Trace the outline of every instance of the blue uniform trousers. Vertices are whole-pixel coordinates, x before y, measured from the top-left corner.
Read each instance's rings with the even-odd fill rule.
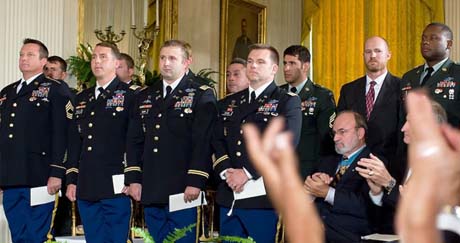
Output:
[[[30,206],[30,188],[20,187],[22,188],[10,188],[4,190],[3,203],[5,214],[7,218],[13,242],[18,243],[42,243],[47,240],[47,233],[51,231],[51,225],[52,213],[54,206],[54,202],[49,203],[36,206]]]
[[[155,242],[163,242],[163,241],[169,233],[173,233],[175,229],[181,229],[197,222],[197,208],[193,208],[181,210],[173,212],[169,212],[169,206],[160,207],[144,206],[144,211],[145,219],[149,232],[153,238]],[[177,243],[192,243],[196,242],[197,229],[195,226],[191,232],[187,232],[186,236],[177,241]]]
[[[231,216],[226,216],[230,209],[225,207],[221,207],[220,212],[220,235],[225,236],[237,236],[245,238],[249,236],[256,242],[270,243],[275,242],[277,221],[278,223],[278,217],[276,213],[273,209],[246,209],[234,208]]]
[[[129,197],[124,196],[96,201],[77,200],[80,214],[85,232],[85,238],[88,243],[126,243],[128,239],[130,223],[131,207],[131,202]]]

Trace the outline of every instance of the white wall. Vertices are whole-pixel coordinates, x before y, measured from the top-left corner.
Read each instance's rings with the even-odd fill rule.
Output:
[[[445,18],[446,22],[445,22],[452,30],[454,35],[453,40],[454,38],[454,47],[453,45],[451,56],[452,60],[457,61],[455,62],[460,62],[460,15],[459,17],[460,9],[460,1],[456,0],[445,0]]]
[[[18,58],[23,39],[28,38],[34,38],[42,41],[48,48],[51,55],[58,55],[67,58],[74,53],[77,42],[78,0],[1,0],[0,21],[1,25],[0,34],[0,45],[3,49],[0,53],[0,89],[22,77],[18,67]]]

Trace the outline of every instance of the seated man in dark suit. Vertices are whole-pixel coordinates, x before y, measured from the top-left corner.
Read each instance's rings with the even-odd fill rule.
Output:
[[[369,195],[372,200],[373,204],[377,205],[371,217],[374,232],[389,234],[394,234],[394,218],[396,211],[396,207],[399,200],[400,193],[397,187],[401,188],[408,180],[411,174],[411,169],[409,168],[402,183],[398,183],[392,174],[388,170],[385,164],[377,157],[371,154],[370,158],[362,158],[358,163],[359,167],[356,168],[357,172],[366,179],[370,189]],[[438,103],[434,101],[431,101],[431,109],[432,107],[434,117],[439,124],[447,123],[447,114],[443,107]],[[403,140],[405,144],[409,144],[410,142],[411,121],[407,120],[406,121],[401,130],[404,135]]]
[[[361,236],[370,233],[370,228],[368,220],[368,209],[370,202],[368,194],[369,190],[366,180],[357,173],[355,169],[359,160],[364,157],[369,157],[370,151],[366,145],[365,138],[367,127],[365,120],[360,114],[350,111],[343,111],[337,117],[334,123],[332,131],[335,144],[335,149],[343,158],[337,156],[329,157],[321,161],[317,172],[307,177],[304,186],[309,193],[316,198],[315,201],[324,224],[327,242],[359,242]]]

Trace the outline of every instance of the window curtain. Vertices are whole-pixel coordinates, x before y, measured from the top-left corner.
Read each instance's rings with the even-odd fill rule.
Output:
[[[382,36],[387,40],[392,56],[388,64],[389,71],[397,76],[401,76],[407,71],[424,62],[420,52],[420,42],[423,29],[429,22],[444,22],[444,2],[437,0],[347,0],[340,1],[331,0],[304,0],[304,9],[302,37],[304,43],[312,36],[312,47],[313,81],[332,90],[337,100],[342,85],[365,75],[365,68],[363,60],[363,49],[366,38],[376,35]]]

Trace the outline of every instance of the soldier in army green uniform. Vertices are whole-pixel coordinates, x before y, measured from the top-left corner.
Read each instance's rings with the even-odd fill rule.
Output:
[[[449,123],[456,127],[460,126],[460,85],[458,84],[460,80],[460,66],[452,61],[449,56],[453,43],[453,34],[451,30],[447,25],[439,23],[430,23],[424,30],[421,42],[421,53],[425,60],[425,64],[412,69],[403,76],[401,84],[401,89],[404,97],[410,89],[421,87],[425,87],[428,91],[432,99],[442,105],[447,113]],[[406,118],[402,117],[403,121]]]
[[[312,82],[308,77],[308,73],[310,66],[310,55],[309,51],[306,47],[298,45],[294,45],[287,48],[284,52],[284,74],[287,84],[280,87],[292,92],[298,94],[301,99],[302,118],[302,127],[300,141],[298,145],[297,150],[300,162],[300,170],[303,178],[312,173],[315,167],[320,155],[325,154],[333,153],[334,149],[332,139],[328,136],[335,117],[335,111],[336,109],[333,95],[331,91]]]

